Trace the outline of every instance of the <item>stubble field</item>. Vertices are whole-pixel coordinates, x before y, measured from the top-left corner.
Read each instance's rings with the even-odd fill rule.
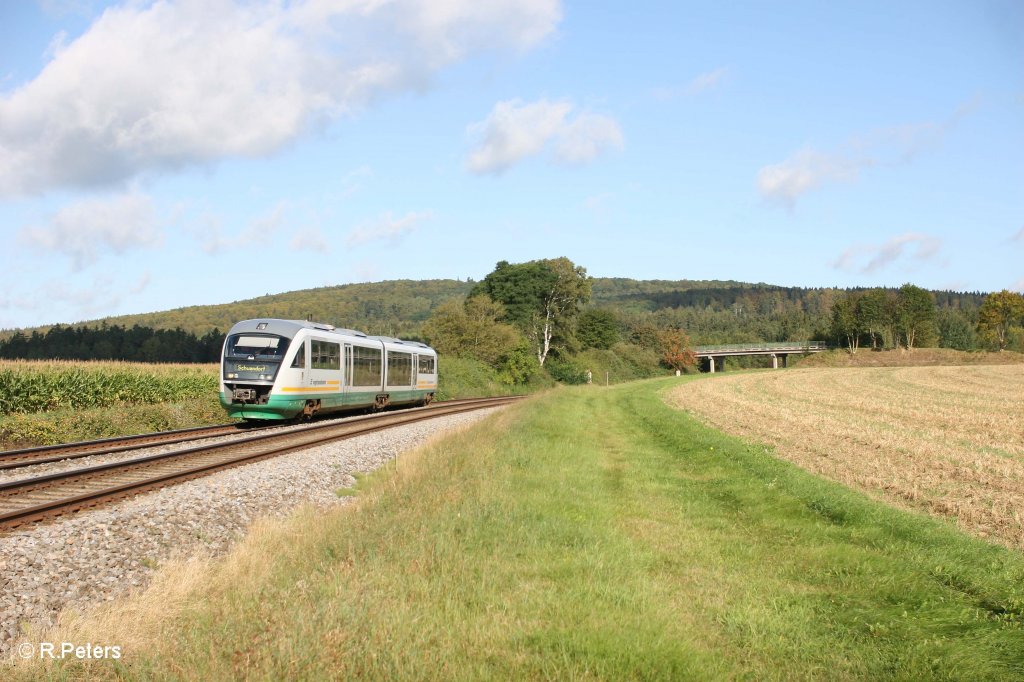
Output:
[[[1018,549],[1024,547],[1024,366],[1005,366],[800,369],[721,376],[685,384],[672,392],[669,401],[717,428],[773,446],[777,455],[813,472],[897,504],[954,520],[962,529]]]

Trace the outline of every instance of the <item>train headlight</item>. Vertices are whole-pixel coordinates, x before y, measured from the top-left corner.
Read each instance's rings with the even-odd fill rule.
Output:
[[[227,373],[225,378],[232,379],[236,379],[238,378],[238,374],[236,373]]]
[[[260,375],[260,379],[264,380],[268,380],[268,381],[272,379],[272,375]]]

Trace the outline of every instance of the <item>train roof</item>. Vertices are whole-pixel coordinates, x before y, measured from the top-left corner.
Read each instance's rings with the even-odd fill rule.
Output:
[[[371,336],[367,338],[381,341],[388,344],[395,344],[415,347],[420,348],[424,348],[429,350],[433,350],[429,345],[417,341],[403,340],[395,337],[379,336]]]
[[[363,337],[368,337],[365,333],[357,330],[338,328],[329,324],[299,320],[287,320],[271,318],[258,318],[256,319],[244,320],[233,325],[229,333],[264,332],[292,338],[302,329],[312,329]]]
[[[421,342],[406,340],[385,336],[369,336],[363,332],[356,330],[336,327],[328,324],[303,320],[287,320],[271,318],[258,318],[238,322],[229,330],[228,334],[233,334],[249,332],[260,332],[278,335],[288,338],[294,338],[298,332],[303,329],[318,330],[363,338],[389,344],[408,346],[426,349],[433,351],[431,347]]]

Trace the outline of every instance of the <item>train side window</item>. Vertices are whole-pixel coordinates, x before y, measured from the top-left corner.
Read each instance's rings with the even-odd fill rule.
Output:
[[[423,374],[433,374],[435,370],[435,360],[434,356],[424,355],[420,354],[418,358],[418,373]]]
[[[412,385],[412,354],[393,351],[388,351],[387,356],[388,361],[387,378],[386,385],[395,386],[407,386]]]
[[[340,370],[340,344],[333,343],[325,341],[320,341],[312,340],[311,345],[312,369]]]
[[[291,365],[292,369],[293,368],[305,369],[305,342],[300,342],[299,346],[294,359]]]
[[[352,350],[353,354],[353,374],[352,385],[359,386],[369,386],[374,385],[379,386],[381,375],[382,357],[381,350],[359,346],[354,346]]]

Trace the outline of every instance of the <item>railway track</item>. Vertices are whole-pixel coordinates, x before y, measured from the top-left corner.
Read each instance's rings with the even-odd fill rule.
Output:
[[[230,441],[204,445],[12,481],[0,485],[0,531],[118,500],[142,492],[207,475],[222,470],[330,442],[442,416],[507,404],[521,397],[519,396],[450,401],[412,410],[379,413],[313,424],[301,429],[285,431],[270,429]],[[152,443],[142,443],[143,449]]]
[[[226,424],[112,438],[4,451],[0,451],[0,471],[91,456],[125,452],[150,446],[174,444],[239,433],[250,427],[233,424]]]

